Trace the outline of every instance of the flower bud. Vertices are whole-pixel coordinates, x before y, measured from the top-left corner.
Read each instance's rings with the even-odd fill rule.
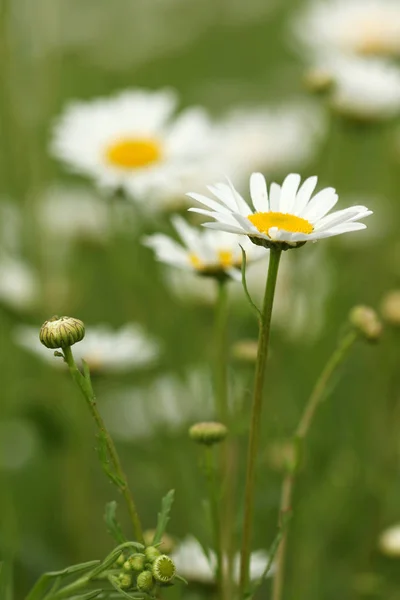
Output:
[[[208,445],[212,445],[221,442],[226,438],[227,434],[227,430],[226,426],[221,423],[217,422],[203,422],[193,425],[189,430],[189,435],[191,439],[198,443]]]
[[[122,573],[119,577],[119,586],[124,589],[125,588],[129,588],[132,584],[132,577],[130,574],[126,573]]]
[[[154,580],[151,571],[146,570],[140,573],[137,578],[137,586],[138,590],[145,592],[151,592],[154,586]]]
[[[144,569],[145,562],[145,558],[144,554],[141,554],[137,553],[139,554],[134,554],[128,559],[129,563],[131,569],[135,571],[143,571]]]
[[[391,291],[384,297],[381,308],[382,316],[386,322],[393,326],[398,327],[400,326],[400,289]]]
[[[323,94],[329,92],[332,88],[334,84],[334,80],[331,72],[327,69],[316,67],[308,70],[304,78],[304,83],[306,88],[310,91],[316,94]]]
[[[376,312],[371,307],[360,305],[353,308],[350,313],[349,318],[350,322],[368,341],[373,342],[377,341],[380,337],[382,332],[382,325]]]
[[[128,571],[127,572],[131,571],[131,565],[129,560],[128,560],[124,562],[123,567],[124,571]]]
[[[174,548],[175,544],[174,539],[169,535],[165,533],[161,537],[161,542],[158,546],[158,548],[162,554],[167,554],[171,553]],[[155,533],[155,529],[150,529],[143,532],[144,540],[146,545],[151,545],[154,538]]]
[[[81,320],[65,316],[59,318],[55,316],[42,325],[39,336],[41,343],[48,348],[56,349],[71,346],[84,338],[85,332],[85,328],[83,323]]]
[[[171,558],[166,555],[160,555],[154,562],[152,566],[152,573],[157,582],[164,583],[170,583],[175,576],[176,572],[176,568],[174,563]]]
[[[119,556],[116,561],[116,565],[118,566],[122,566],[125,562],[126,559],[124,553],[122,552]]]
[[[242,363],[248,363],[253,364],[256,362],[258,350],[258,340],[244,339],[235,343],[232,348],[232,352],[233,358]]]
[[[161,553],[156,546],[150,546],[146,548],[145,549],[145,556],[148,562],[154,562],[155,559],[160,556]]]

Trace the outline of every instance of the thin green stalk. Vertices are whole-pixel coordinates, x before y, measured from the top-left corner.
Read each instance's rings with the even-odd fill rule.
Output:
[[[228,405],[227,372],[227,325],[228,309],[227,305],[228,299],[228,292],[225,280],[218,280],[218,296],[216,304],[215,319],[215,355],[214,360],[215,367],[214,371],[216,411],[217,417],[222,423],[227,424],[229,410]]]
[[[116,477],[113,481],[121,492],[126,502],[131,519],[135,536],[137,541],[144,544],[144,540],[140,520],[134,500],[128,484],[127,478],[122,468],[118,454],[111,436],[108,431],[101,415],[98,410],[96,400],[90,380],[86,374],[84,375],[78,370],[72,354],[70,346],[63,348],[64,357],[74,381],[79,387],[87,402],[88,407],[97,426],[99,433],[105,444],[112,464],[115,471]]]
[[[359,335],[353,330],[345,335],[340,341],[337,347],[326,364],[322,372],[315,385],[303,412],[294,436],[294,445],[297,453],[302,453],[302,447],[311,425],[317,409],[323,399],[330,381],[337,369],[343,362],[347,356],[349,351]],[[278,550],[276,562],[276,568],[273,583],[272,600],[281,600],[283,589],[287,539],[287,528],[286,528]],[[298,457],[295,457],[294,467],[288,470],[283,480],[280,505],[279,516],[280,521],[291,509],[296,471],[299,461]]]
[[[216,475],[217,473],[217,468],[214,451],[213,447],[204,446],[204,469],[206,479],[211,512],[212,525],[214,540],[214,545],[217,558],[217,571],[216,576],[218,589],[220,593],[222,593],[223,583],[223,571],[224,567],[221,534],[219,503],[219,488]]]
[[[243,597],[248,586],[251,549],[255,484],[255,470],[259,444],[259,440],[265,372],[268,350],[273,303],[280,260],[282,249],[272,247],[270,251],[270,259],[263,306],[259,329],[258,350],[256,365],[251,421],[248,447],[246,481],[245,485],[244,518],[241,553],[240,582],[240,596]]]

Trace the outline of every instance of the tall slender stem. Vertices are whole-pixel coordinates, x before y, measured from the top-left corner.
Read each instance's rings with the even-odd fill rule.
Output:
[[[109,456],[117,477],[114,481],[121,492],[126,502],[131,519],[135,536],[137,541],[144,544],[144,540],[140,520],[134,500],[128,484],[127,478],[123,470],[118,454],[111,436],[108,431],[101,415],[98,410],[97,405],[96,398],[93,392],[90,380],[79,371],[72,354],[71,347],[63,347],[64,357],[74,381],[79,387],[87,402],[88,407],[93,417],[100,434],[106,445]]]
[[[227,372],[227,320],[228,312],[227,308],[228,294],[227,286],[225,280],[218,280],[218,296],[216,304],[215,317],[215,354],[214,358],[215,364],[214,374],[215,384],[215,388],[216,410],[218,419],[225,424],[228,419],[229,410],[228,405]]]
[[[217,467],[213,447],[204,447],[204,468],[207,485],[209,499],[211,512],[212,525],[214,540],[214,544],[217,560],[217,572],[216,574],[218,590],[222,595],[223,581],[223,571],[224,567],[223,562],[223,555],[221,534],[219,496],[219,491],[217,479]]]
[[[240,592],[241,598],[245,594],[249,581],[249,574],[251,546],[255,483],[255,470],[259,444],[259,440],[265,372],[268,350],[273,303],[275,292],[278,270],[282,249],[272,247],[270,251],[270,259],[263,306],[260,323],[254,389],[247,459],[247,467],[245,488],[244,517],[241,553],[240,582]]]
[[[350,331],[341,339],[337,347],[329,359],[315,385],[302,414],[294,436],[295,448],[301,453],[301,448],[308,433],[317,409],[323,398],[331,378],[346,357],[350,349],[356,340],[358,336],[355,331]],[[284,575],[287,541],[287,528],[286,528],[277,553],[275,574],[273,582],[272,600],[281,600],[283,591]],[[283,480],[279,514],[279,521],[291,508],[296,470],[298,466],[298,457],[296,457],[293,469],[288,470]]]

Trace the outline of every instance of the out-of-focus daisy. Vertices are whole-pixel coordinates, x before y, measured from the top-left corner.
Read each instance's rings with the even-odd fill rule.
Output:
[[[188,425],[200,419],[213,418],[212,386],[210,376],[205,372],[191,371],[182,379],[174,375],[164,375],[156,379],[147,387],[134,388],[115,392],[110,397],[105,399],[102,410],[108,426],[114,437],[127,442],[149,438],[160,432],[167,434],[171,434],[183,429],[186,433]]]
[[[38,280],[34,272],[27,263],[20,259],[4,253],[0,253],[0,302],[3,302],[13,308],[20,310],[28,309],[34,305],[38,298],[38,291],[39,289]]]
[[[227,172],[234,172],[238,180],[246,180],[249,172],[258,170],[268,172],[287,171],[292,168],[301,166],[311,159],[325,133],[326,125],[323,113],[318,106],[300,102],[274,109],[263,107],[252,107],[236,109],[231,112],[221,124],[221,146],[220,153],[225,159]]]
[[[147,335],[139,325],[130,323],[116,331],[107,325],[100,325],[93,327],[87,327],[84,339],[74,346],[73,353],[76,361],[85,360],[92,371],[119,372],[145,367],[154,363],[159,354],[159,345]],[[56,366],[62,364],[62,359],[54,357],[52,353],[40,343],[38,334],[39,328],[27,326],[20,326],[15,331],[14,338],[16,343],[22,347],[38,355]]]
[[[213,127],[206,113],[200,108],[187,109],[178,116],[174,116],[177,100],[175,93],[171,90],[152,91],[133,89],[108,98],[99,98],[92,101],[71,103],[55,123],[51,144],[51,150],[54,156],[66,163],[71,170],[92,177],[99,186],[113,190],[122,189],[134,198],[148,201],[152,199],[171,195],[171,190],[180,190],[183,182],[187,184],[188,174],[208,157],[214,138]]]
[[[392,557],[396,557],[400,558],[400,522],[388,528],[381,533],[378,544],[381,552],[387,555]]]
[[[178,243],[170,237],[163,234],[155,234],[145,238],[144,243],[155,251],[158,260],[181,268],[193,271],[200,275],[217,277],[228,276],[237,279],[241,278],[242,253],[239,244],[244,241],[243,247],[249,262],[261,258],[263,254],[262,249],[256,248],[248,240],[244,240],[238,236],[234,237],[224,232],[212,232],[203,230],[198,227],[193,227],[180,217],[176,216],[171,220],[184,245]]]
[[[218,183],[211,190],[217,200],[195,193],[187,194],[207,208],[205,209],[191,208],[190,210],[216,219],[215,223],[205,223],[205,227],[237,234],[247,235],[254,243],[269,247],[277,243],[285,249],[303,244],[308,241],[316,241],[320,239],[362,229],[367,226],[357,221],[372,213],[364,206],[355,206],[328,214],[331,209],[336,205],[338,198],[334,188],[326,188],[313,195],[317,182],[316,176],[306,179],[300,187],[301,176],[297,174],[288,175],[281,186],[275,183],[271,183],[269,194],[264,176],[259,173],[252,173],[250,180],[250,193],[255,212],[230,183]]]
[[[304,46],[314,53],[327,52],[336,52],[349,54],[389,56],[400,56],[400,3],[396,0],[314,0],[295,21],[293,27],[296,36]]]
[[[216,557],[214,552],[209,549],[207,558],[203,549],[200,544],[194,537],[187,536],[176,548],[171,555],[177,569],[182,576],[190,581],[211,585],[215,584]],[[250,565],[250,579],[255,580],[262,576],[268,563],[268,556],[266,552],[262,550],[257,550],[251,554]],[[239,580],[240,557],[237,553],[234,560],[234,578],[236,582]],[[269,574],[272,574],[273,570],[272,568]]]
[[[394,65],[386,61],[372,58],[368,59],[342,56],[332,56],[321,61],[319,68],[332,78],[329,98],[333,108],[346,116],[365,121],[386,119],[394,117],[400,113],[400,69]]]

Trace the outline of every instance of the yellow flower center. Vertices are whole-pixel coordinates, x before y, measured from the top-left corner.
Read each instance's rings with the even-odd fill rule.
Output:
[[[218,258],[220,263],[222,267],[226,268],[230,268],[233,264],[234,263],[233,254],[231,251],[227,250],[219,250],[218,253]]]
[[[268,235],[269,229],[276,226],[278,229],[296,233],[302,233],[309,234],[313,232],[313,227],[309,221],[300,217],[289,214],[277,212],[261,212],[248,216],[249,221],[261,232]]]
[[[232,251],[228,250],[218,250],[217,255],[219,261],[214,264],[204,264],[201,260],[196,254],[192,253],[189,256],[190,262],[194,268],[200,271],[210,271],[222,269],[227,269],[233,266],[239,266],[234,264],[235,263]]]
[[[372,19],[366,19],[359,29],[360,31],[360,38],[356,46],[356,50],[360,53],[368,56],[371,55],[386,55],[390,54],[394,51],[392,42],[385,33],[386,28],[384,24]]]
[[[143,168],[157,162],[161,159],[162,152],[160,143],[156,140],[150,139],[121,138],[109,146],[106,150],[106,156],[107,160],[111,165],[128,169]]]

